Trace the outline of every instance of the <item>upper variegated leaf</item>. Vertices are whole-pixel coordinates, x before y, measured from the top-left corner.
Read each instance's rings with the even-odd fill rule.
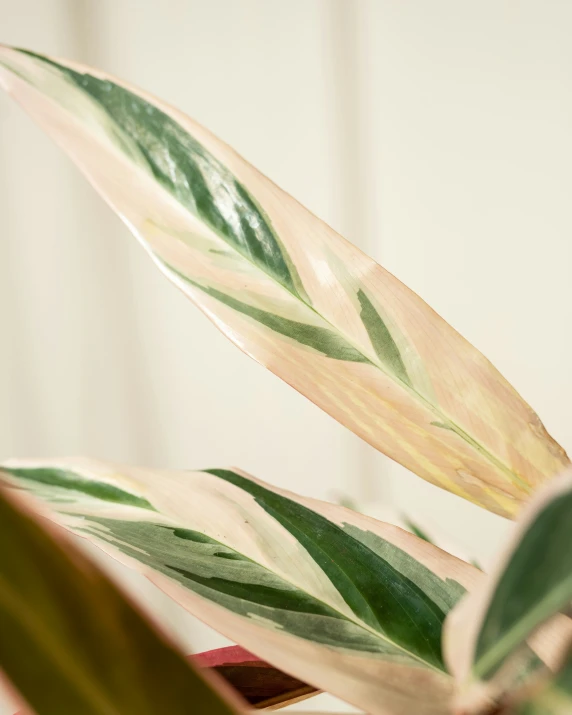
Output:
[[[36,715],[187,715],[191,712],[212,715],[236,715],[246,709],[246,702],[236,696],[221,678],[198,672],[132,604],[97,567],[83,556],[64,534],[44,519],[41,524],[31,513],[23,499],[0,487],[0,673],[5,675]]]
[[[30,492],[49,504],[58,522],[145,574],[190,611],[234,641],[279,668],[323,690],[327,690],[372,713],[435,715],[446,712],[452,695],[453,681],[446,673],[441,652],[441,633],[445,616],[465,591],[482,576],[476,569],[407,532],[338,506],[296,496],[258,481],[234,469],[196,472],[153,471],[78,460],[47,462],[8,463],[0,473],[7,483]]]
[[[562,652],[572,640],[572,627],[569,619],[563,615],[555,615],[572,601],[572,559],[569,546],[572,542],[572,474],[570,470],[546,487],[525,510],[512,540],[494,572],[450,614],[445,631],[445,650],[450,670],[464,686],[463,702],[470,705],[473,693],[478,699],[485,693],[492,699],[508,698],[515,685],[510,680],[521,667],[524,641],[528,640],[542,649],[544,662],[551,667],[558,665]],[[536,675],[543,675],[538,660],[532,671]]]
[[[536,415],[486,359],[405,286],[283,192],[219,140],[189,118],[156,99],[102,73],[72,63],[56,61],[28,52],[0,47],[0,83],[70,155],[110,205],[120,215],[164,273],[188,295],[233,342],[371,444],[426,479],[502,515],[513,516],[530,491],[569,462],[564,452],[549,436]]]

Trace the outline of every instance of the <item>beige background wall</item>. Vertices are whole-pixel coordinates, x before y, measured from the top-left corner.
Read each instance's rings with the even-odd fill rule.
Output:
[[[0,41],[92,63],[159,94],[203,122],[286,189],[394,272],[489,356],[540,413],[552,434],[566,447],[572,446],[571,289],[572,97],[572,5],[565,1],[349,0],[0,0]],[[406,512],[445,536],[446,543],[486,563],[510,525],[418,480],[370,449],[299,395],[234,349],[158,272],[56,148],[4,96],[0,99],[0,457],[87,454],[113,460],[176,467],[238,465],[269,481],[327,499],[348,495],[372,513]],[[158,612],[186,648],[198,650],[222,642],[137,577],[121,577]]]

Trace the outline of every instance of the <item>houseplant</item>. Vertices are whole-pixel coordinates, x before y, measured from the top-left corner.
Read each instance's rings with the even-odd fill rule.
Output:
[[[565,712],[570,623],[560,612],[571,598],[565,554],[544,520],[565,532],[570,476],[555,477],[570,465],[563,449],[548,435],[539,418],[487,360],[406,287],[285,194],[218,139],[177,110],[101,72],[21,50],[0,49],[0,82],[68,153],[139,240],[155,263],[232,341],[364,439],[423,478],[500,515],[515,518],[539,486],[548,483],[522,514],[521,541],[511,544],[491,577],[411,534],[337,506],[293,495],[235,470],[216,469],[197,472],[154,471],[76,460],[6,463],[3,481],[48,503],[50,518],[144,573],[191,612],[260,657],[318,689],[328,690],[371,713],[524,712]],[[545,565],[550,573],[530,589],[522,572]]]

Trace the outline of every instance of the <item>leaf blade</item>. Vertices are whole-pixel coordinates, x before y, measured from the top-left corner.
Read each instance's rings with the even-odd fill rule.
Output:
[[[413,701],[418,713],[442,713],[450,699],[452,682],[445,672],[440,651],[441,626],[446,614],[466,589],[481,577],[475,569],[397,527],[388,526],[344,508],[300,497],[260,482],[236,470],[212,470],[201,472],[150,471],[91,462],[62,460],[42,467],[69,470],[75,476],[63,484],[75,484],[83,479],[107,483],[150,502],[154,510],[94,498],[87,490],[56,487],[24,477],[28,468],[33,476],[37,463],[16,463],[2,468],[8,484],[31,491],[51,507],[58,522],[128,564],[142,571],[195,615],[268,662],[322,690],[327,690],[373,713],[406,713]]]
[[[195,122],[155,99],[101,73],[83,67],[5,48],[0,50],[0,73],[7,89],[73,157],[97,189],[126,222],[163,272],[189,296],[231,340],[368,442],[429,481],[506,516],[513,516],[533,489],[568,463],[565,453],[547,434],[537,416],[484,358],[406,287],[318,220]]]
[[[516,531],[491,576],[449,615],[445,631],[445,653],[451,671],[464,686],[469,700],[472,692],[485,689],[494,694],[507,680],[506,673],[511,671],[511,664],[528,638],[539,645],[544,655],[543,660],[553,667],[559,661],[563,648],[572,640],[572,628],[569,619],[557,613],[572,600],[572,573],[568,551],[564,546],[572,536],[572,473],[568,470],[539,493],[521,517]]]

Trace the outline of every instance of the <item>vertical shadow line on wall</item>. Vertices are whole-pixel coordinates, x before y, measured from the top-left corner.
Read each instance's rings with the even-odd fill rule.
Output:
[[[10,141],[13,147],[20,137],[10,136],[4,131],[10,111],[22,112],[21,107],[7,106],[14,101],[5,94],[0,99],[0,154],[3,158],[0,162],[0,332],[2,339],[0,346],[1,393],[4,403],[0,413],[0,458],[4,459],[25,453],[29,444],[44,444],[47,438],[45,426],[49,421],[50,413],[49,406],[39,399],[39,375],[34,363],[34,325],[28,314],[26,296],[32,288],[27,279],[24,265],[20,265],[17,238],[18,224],[14,213],[23,205],[12,191],[11,169],[14,165],[13,156],[3,153],[3,143]]]
[[[104,438],[100,439],[98,424],[90,420],[90,402],[93,398],[87,378],[81,392],[81,413],[86,442],[101,444],[106,456],[111,445],[112,454],[118,450],[130,460],[150,466],[159,466],[162,462],[156,446],[162,442],[157,437],[154,417],[157,413],[147,375],[146,356],[141,347],[143,342],[137,317],[136,292],[133,282],[128,243],[131,239],[123,224],[119,225],[101,198],[84,182],[78,192],[79,209],[85,212],[85,260],[97,275],[97,309],[101,314],[100,333],[108,343],[105,348],[111,355],[112,367],[108,369],[115,384],[120,384],[120,393],[114,400],[124,425],[121,443],[109,443],[109,432],[103,431]],[[106,63],[110,40],[102,29],[104,13],[114,12],[113,7],[95,0],[67,0],[67,15],[74,59],[91,66],[107,69]],[[89,334],[82,335],[86,361],[94,359],[90,353]],[[110,242],[109,233],[119,240]]]
[[[367,55],[365,25],[367,21],[368,5],[361,0],[329,0],[326,5],[329,16],[329,50],[332,56],[335,147],[338,153],[339,180],[337,186],[340,221],[340,232],[370,256],[378,246],[373,244],[368,217],[368,178],[371,174],[368,158],[368,127],[366,116],[365,74],[367,67],[364,59]],[[371,503],[380,499],[380,466],[373,448],[361,440],[356,441],[351,453],[358,474],[351,474],[347,492],[361,504]]]

